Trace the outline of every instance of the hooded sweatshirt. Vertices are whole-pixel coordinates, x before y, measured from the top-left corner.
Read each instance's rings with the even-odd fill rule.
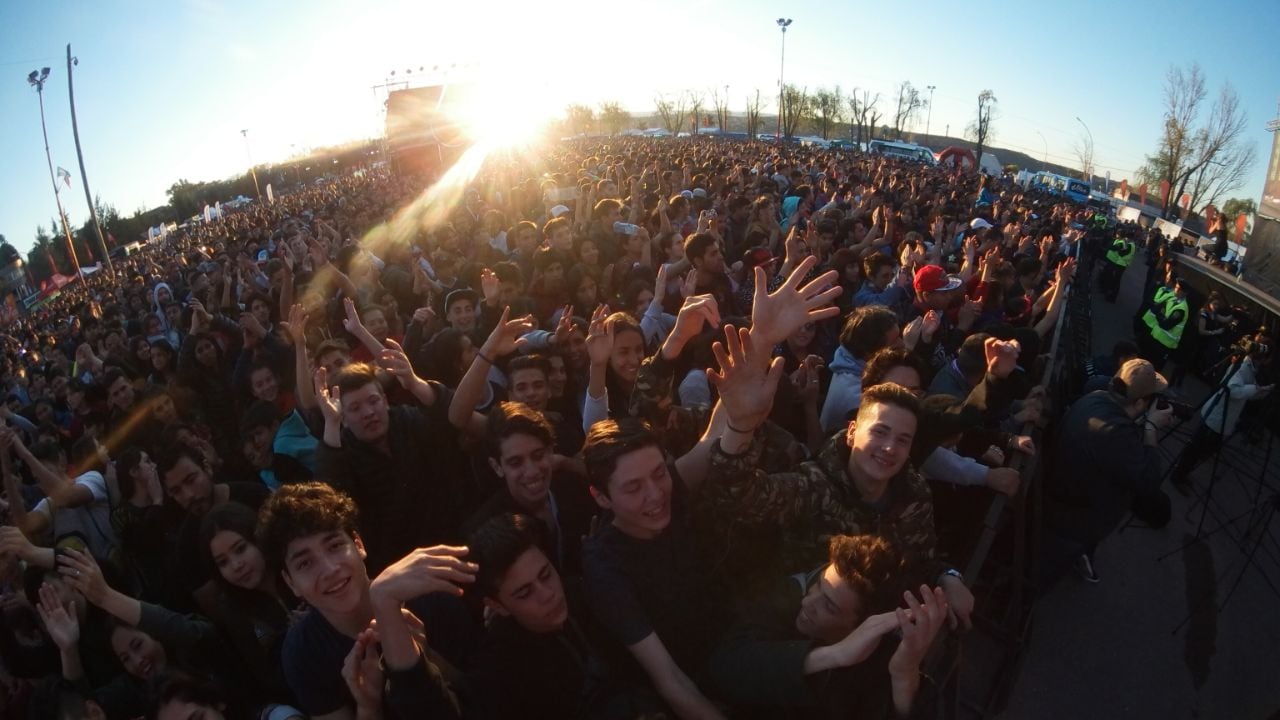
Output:
[[[820,415],[820,423],[824,433],[832,433],[847,426],[849,414],[860,406],[861,387],[861,377],[866,364],[866,360],[855,358],[847,348],[839,346],[830,365],[832,379]]]

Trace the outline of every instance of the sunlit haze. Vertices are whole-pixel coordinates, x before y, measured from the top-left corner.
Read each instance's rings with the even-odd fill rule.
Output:
[[[9,3],[0,32],[0,152],[5,170],[0,186],[0,233],[24,253],[56,213],[44,157],[35,91],[25,82],[29,70],[50,66],[45,101],[53,163],[72,172],[72,187],[62,193],[72,224],[86,219],[67,103],[65,44],[80,59],[75,78],[81,137],[92,189],[124,215],[166,203],[165,190],[175,181],[224,179],[255,163],[280,161],[314,147],[379,136],[388,81],[417,85],[470,81],[489,91],[466,112],[483,136],[515,142],[573,101],[593,106],[613,99],[635,114],[651,112],[656,92],[728,90],[734,113],[759,89],[768,115],[775,113],[781,37],[773,20],[781,15],[795,19],[787,35],[786,80],[800,85],[872,88],[887,106],[899,80],[937,88],[929,121],[933,134],[962,135],[980,91],[990,87],[999,99],[993,144],[1072,166],[1085,122],[1095,138],[1098,173],[1129,179],[1155,145],[1161,122],[1161,78],[1169,64],[1201,63],[1213,93],[1226,80],[1240,93],[1260,159],[1233,196],[1258,198],[1271,139],[1262,127],[1275,116],[1280,84],[1280,58],[1271,41],[1280,21],[1280,4],[1236,1],[1210,6],[1166,2],[1017,4],[920,2],[909,6],[859,3],[662,1],[612,5],[577,0],[555,3],[287,2],[263,3],[189,0],[115,5],[85,2]],[[1204,37],[1202,19],[1221,27],[1220,37]],[[924,131],[924,114],[912,130]]]

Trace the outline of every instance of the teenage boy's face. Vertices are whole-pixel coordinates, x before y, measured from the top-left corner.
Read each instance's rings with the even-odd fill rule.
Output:
[[[861,622],[861,601],[856,591],[837,571],[834,565],[828,565],[818,580],[809,589],[801,604],[801,609],[795,621],[795,627],[802,634],[824,644],[832,644],[841,640],[852,632]]]
[[[550,395],[547,376],[540,368],[527,368],[512,372],[510,377],[511,397],[513,401],[523,403],[538,411],[545,411]]]
[[[500,614],[509,616],[525,629],[534,633],[548,633],[557,631],[563,627],[569,616],[560,576],[540,549],[535,547],[527,550],[517,558],[504,575],[494,597],[485,599],[487,604]]]
[[[874,402],[861,409],[855,421],[849,424],[846,441],[851,450],[848,465],[849,473],[855,477],[861,476],[876,482],[885,482],[898,474],[906,463],[917,428],[917,418],[906,409],[890,404]]]
[[[592,493],[598,505],[614,512],[614,525],[629,536],[640,539],[650,539],[661,533],[670,524],[672,481],[663,454],[656,446],[649,446],[620,457],[613,473],[607,483],[608,495],[592,489]]]
[[[476,321],[475,305],[468,300],[457,300],[449,308],[447,312],[448,321],[453,328],[463,332],[469,332],[474,329]]]
[[[344,394],[342,398],[342,407],[343,423],[360,441],[373,443],[381,440],[386,434],[389,428],[389,419],[385,395],[377,382],[371,382],[357,390]]]
[[[206,470],[188,457],[182,456],[164,475],[164,489],[176,503],[188,513],[195,516],[202,516],[212,507],[214,492],[213,484]]]
[[[500,456],[490,460],[491,467],[505,482],[512,497],[518,504],[530,511],[535,511],[545,505],[549,491],[552,474],[552,449],[540,439],[523,433],[517,433],[502,440],[499,446]]]
[[[369,580],[364,563],[366,552],[358,536],[351,536],[341,529],[313,534],[292,540],[288,543],[285,554],[285,568],[281,575],[294,594],[322,613],[339,614],[354,611],[368,592]]]

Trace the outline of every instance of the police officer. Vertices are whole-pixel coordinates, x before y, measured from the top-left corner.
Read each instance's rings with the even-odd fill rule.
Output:
[[[1155,304],[1148,313],[1150,320],[1143,316],[1150,330],[1141,343],[1144,356],[1158,369],[1166,363],[1171,353],[1178,348],[1190,314],[1182,280],[1175,278],[1172,290],[1162,298],[1157,297]]]
[[[1100,282],[1105,299],[1111,303],[1115,303],[1124,273],[1131,263],[1136,255],[1136,243],[1123,232],[1115,237],[1105,256],[1107,262],[1104,266],[1101,273]]]

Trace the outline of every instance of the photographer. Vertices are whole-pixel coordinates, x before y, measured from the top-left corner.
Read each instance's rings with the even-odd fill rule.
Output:
[[[1232,349],[1243,355],[1234,371],[1228,370],[1228,379],[1200,409],[1201,422],[1179,458],[1172,474],[1172,485],[1183,494],[1189,494],[1190,488],[1189,474],[1204,460],[1220,449],[1224,440],[1234,432],[1244,407],[1249,401],[1265,398],[1275,385],[1258,385],[1259,372],[1270,363],[1273,356],[1271,339],[1261,332],[1251,338],[1246,339]]]
[[[1133,359],[1125,363],[1112,379],[1108,388],[1085,395],[1069,409],[1062,423],[1054,472],[1046,480],[1045,521],[1048,528],[1044,538],[1043,589],[1047,589],[1073,559],[1079,572],[1090,583],[1100,581],[1093,567],[1094,550],[1129,510],[1152,526],[1163,527],[1170,517],[1170,500],[1158,489],[1162,478],[1158,432],[1172,421],[1173,407],[1157,398],[1169,385],[1147,360]]]

